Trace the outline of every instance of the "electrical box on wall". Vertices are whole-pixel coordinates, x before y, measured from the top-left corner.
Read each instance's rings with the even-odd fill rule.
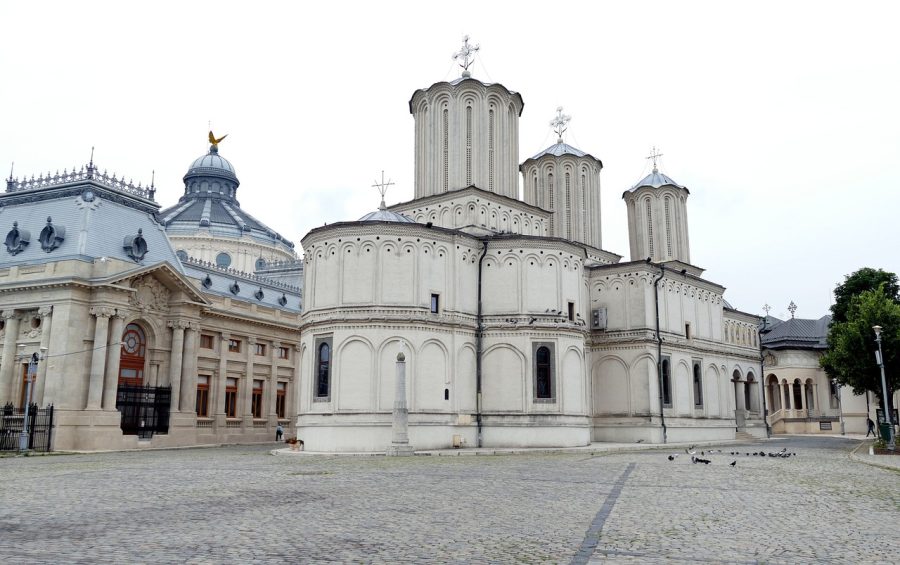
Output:
[[[594,330],[605,330],[607,326],[607,309],[604,307],[600,308],[594,309],[592,310],[591,329]]]

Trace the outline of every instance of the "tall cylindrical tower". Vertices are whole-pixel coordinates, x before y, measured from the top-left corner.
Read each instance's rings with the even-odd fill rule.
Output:
[[[675,260],[690,264],[690,256],[686,200],[690,193],[687,188],[677,183],[654,166],[652,172],[622,194],[627,206],[631,260],[642,260],[648,258],[655,262]]]
[[[415,197],[419,198],[472,186],[512,198],[518,198],[518,121],[524,105],[521,96],[499,84],[489,84],[470,77],[467,71],[462,78],[449,82],[440,82],[415,92],[409,102],[410,111],[415,120]]]

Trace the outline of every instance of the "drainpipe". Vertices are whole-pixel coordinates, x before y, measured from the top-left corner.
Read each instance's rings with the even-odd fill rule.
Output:
[[[648,256],[647,263],[660,268],[659,276],[654,280],[654,287],[656,322],[657,358],[659,396],[660,418],[663,435],[663,444],[667,443],[667,430],[664,417],[663,398],[662,361],[661,349],[662,341],[660,331],[659,302],[658,284],[665,274],[665,264],[654,265]]]
[[[478,448],[482,447],[482,364],[483,342],[482,287],[482,279],[483,261],[486,255],[488,246],[488,240],[482,240],[483,250],[478,262],[477,301],[476,332],[476,414],[477,434],[476,443]]]

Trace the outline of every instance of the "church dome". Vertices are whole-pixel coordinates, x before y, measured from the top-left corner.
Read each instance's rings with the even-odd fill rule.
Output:
[[[671,186],[687,190],[687,188],[677,183],[671,178],[654,168],[652,172],[645,177],[629,189],[629,191],[633,192],[643,187],[659,188],[663,186]]]
[[[369,213],[357,220],[362,222],[367,221],[396,222],[394,223],[415,223],[413,220],[406,216],[386,209],[382,207],[375,211]]]
[[[217,145],[212,145],[209,150],[208,153],[194,160],[184,178],[184,182],[188,183],[189,179],[197,178],[210,177],[228,180],[234,183],[235,188],[240,184],[235,172],[233,165],[226,159],[218,154],[218,149]]]

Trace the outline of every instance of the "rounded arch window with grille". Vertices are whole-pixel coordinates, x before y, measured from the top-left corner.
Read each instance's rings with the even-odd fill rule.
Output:
[[[216,262],[217,266],[225,268],[229,267],[232,261],[231,256],[225,252],[220,252],[216,257]]]
[[[146,348],[146,336],[142,328],[138,324],[132,323],[126,326],[122,336],[122,346],[120,358],[119,385],[142,386],[144,372]]]
[[[261,257],[257,259],[255,263],[255,267],[257,270],[261,270],[266,268],[267,264],[266,260]]]

